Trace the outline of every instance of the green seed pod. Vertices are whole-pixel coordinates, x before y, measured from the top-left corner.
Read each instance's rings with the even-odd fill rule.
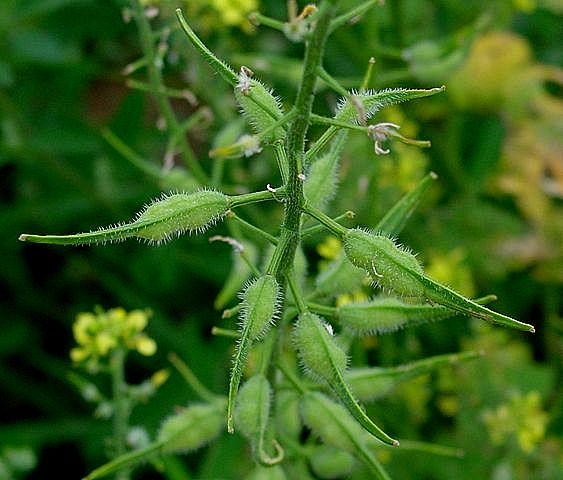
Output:
[[[394,298],[377,298],[365,303],[349,303],[336,308],[336,315],[340,324],[354,334],[360,336],[379,334],[393,332],[402,328],[414,326],[427,322],[441,320],[456,316],[457,312],[446,307],[423,304],[408,304]]]
[[[323,210],[336,193],[339,162],[341,152],[347,137],[347,131],[341,131],[333,142],[329,152],[314,161],[307,172],[305,181],[303,186],[304,190],[304,195],[308,202],[315,207]]]
[[[269,467],[258,465],[246,478],[246,480],[287,480],[287,477],[282,467],[278,465],[273,466]]]
[[[304,422],[326,445],[351,453],[366,464],[376,476],[376,478],[387,479],[387,475],[375,457],[368,449],[366,445],[367,437],[359,425],[345,408],[320,392],[307,392],[303,398],[301,410]]]
[[[216,437],[220,432],[224,424],[224,413],[225,401],[211,404],[192,405],[179,413],[170,417],[163,422],[158,434],[157,441],[161,446],[161,452],[166,453],[178,453],[193,450],[201,447]]]
[[[265,335],[277,317],[281,301],[281,293],[277,280],[271,275],[265,275],[250,283],[242,295],[242,307],[240,321],[242,329],[248,328],[248,336],[251,341],[261,338]]]
[[[348,476],[354,466],[355,460],[351,453],[325,445],[315,446],[312,454],[310,455],[309,460],[312,469],[316,476],[323,479],[334,479]]]
[[[370,90],[358,93],[352,92],[353,97],[361,106],[362,112],[359,112],[357,107],[347,98],[340,100],[335,117],[335,118],[341,121],[355,122],[368,120],[376,113],[385,107],[418,98],[430,96],[443,91],[446,87],[442,87],[429,89],[408,89],[402,88],[386,89],[379,91]]]
[[[405,297],[423,298],[447,307],[460,313],[521,330],[535,332],[534,327],[493,311],[469,299],[424,275],[422,268],[413,254],[395,245],[392,240],[384,236],[374,234],[358,229],[347,230],[344,236],[344,246],[347,257],[355,265],[369,272],[378,285]]]
[[[390,238],[370,233],[360,229],[353,229],[348,231],[344,238],[344,249],[349,260],[355,265],[367,271],[375,282],[383,288],[403,296],[409,297],[424,298],[424,289],[419,279],[423,274],[422,268],[414,255],[408,251],[396,246]]]
[[[337,344],[332,333],[332,327],[315,314],[306,312],[300,315],[295,327],[293,336],[296,348],[298,352],[300,360],[306,372],[314,378],[326,381],[329,385],[333,385],[338,381],[337,377],[345,370],[347,361],[346,354]]]
[[[275,403],[275,414],[274,418],[275,422],[276,430],[281,435],[297,440],[302,432],[302,424],[299,410],[300,396],[293,390],[283,390],[276,392]]]
[[[364,270],[353,265],[343,252],[337,258],[329,263],[318,275],[316,279],[316,290],[322,295],[329,296],[337,296],[344,293],[352,292],[360,288],[363,284],[367,276]]]
[[[252,377],[243,384],[238,394],[234,415],[235,422],[241,433],[248,439],[252,441],[259,435],[265,431],[269,416],[272,392],[271,387],[265,376],[259,374]]]
[[[242,303],[240,318],[240,326],[241,332],[230,378],[227,414],[227,426],[230,433],[234,433],[233,418],[233,411],[239,385],[249,350],[253,342],[263,337],[269,329],[277,316],[281,302],[281,291],[275,277],[266,274],[252,282],[241,295]]]
[[[431,372],[443,367],[456,365],[462,362],[473,360],[480,357],[480,354],[475,352],[462,352],[464,353],[441,355],[432,357],[399,366],[383,368],[375,367],[351,369],[346,372],[345,377],[356,397],[363,401],[370,401],[384,397],[392,390],[401,383]]]
[[[370,433],[384,442],[391,445],[398,445],[398,441],[391,438],[376,425],[370,419],[357,403],[344,379],[343,374],[346,367],[346,354],[336,343],[330,326],[322,321],[320,317],[310,312],[305,312],[299,316],[294,332],[294,342],[301,362],[306,372],[311,376],[327,382],[354,418]]]
[[[239,84],[235,89],[235,96],[243,114],[258,134],[274,125],[283,115],[281,104],[279,97],[274,96],[271,90],[267,89],[262,83],[254,79],[247,77],[244,82],[239,79]],[[284,129],[280,126],[264,137],[265,141],[273,142],[284,138]]]
[[[209,190],[201,190],[190,194],[180,193],[167,195],[163,195],[160,200],[154,202],[146,207],[133,222],[102,229],[92,232],[73,235],[54,236],[54,235],[42,236],[23,234],[18,238],[23,241],[67,245],[80,245],[121,241],[131,237],[147,240],[152,243],[160,243],[187,232],[202,232],[223,216],[229,208],[229,197],[220,192]]]
[[[264,375],[258,374],[249,379],[242,387],[239,392],[237,398],[237,402],[234,414],[234,419],[241,432],[250,442],[257,462],[264,465],[273,465],[279,463],[283,460],[284,454],[283,450],[276,440],[271,441],[276,454],[273,457],[268,454],[264,448],[265,440],[265,436],[268,424],[270,411],[272,392],[271,386]]]

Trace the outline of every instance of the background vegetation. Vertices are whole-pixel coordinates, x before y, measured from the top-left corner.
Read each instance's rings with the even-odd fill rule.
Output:
[[[371,365],[392,365],[433,355],[471,349],[485,351],[483,359],[406,383],[377,405],[383,425],[400,437],[462,448],[463,459],[408,452],[385,452],[381,459],[395,479],[561,478],[563,417],[562,382],[563,187],[562,10],[559,2],[546,0],[389,1],[366,12],[361,22],[340,29],[330,38],[324,68],[349,88],[360,85],[369,57],[376,57],[373,87],[447,85],[447,93],[380,112],[380,120],[401,123],[404,135],[432,140],[432,149],[423,151],[399,144],[389,156],[375,158],[372,143],[357,135],[343,161],[340,193],[331,211],[355,210],[360,224],[372,225],[430,169],[440,176],[401,236],[402,241],[420,254],[428,273],[472,297],[494,292],[500,298],[494,308],[537,327],[535,336],[461,319],[374,338],[363,345]],[[146,330],[159,347],[152,357],[131,354],[126,374],[131,383],[139,382],[160,368],[170,368],[170,376],[154,397],[134,410],[133,423],[152,433],[173,409],[196,398],[166,358],[170,351],[181,357],[213,392],[225,393],[232,341],[209,334],[213,325],[231,327],[212,306],[233,264],[229,246],[207,243],[207,237],[185,237],[156,249],[140,243],[72,248],[17,243],[19,232],[58,233],[83,231],[129,218],[138,207],[164,190],[188,188],[190,178],[179,156],[166,155],[168,134],[160,128],[158,105],[143,86],[126,81],[147,82],[145,67],[134,63],[145,54],[134,22],[127,21],[129,4],[116,0],[5,0],[0,3],[0,243],[2,263],[0,270],[0,478],[79,478],[107,460],[105,440],[112,425],[92,415],[93,407],[79,393],[68,353],[73,346],[72,325],[77,314],[95,307],[151,308],[153,315]],[[195,118],[186,135],[204,170],[211,173],[210,149],[230,143],[245,131],[230,91],[196,55],[176,27],[172,11],[180,5],[212,50],[235,66],[248,65],[284,98],[293,99],[303,49],[267,27],[254,28],[245,18],[252,9],[285,21],[286,3],[272,0],[153,2],[159,13],[151,22],[156,31],[167,27],[159,53],[166,85],[179,91],[171,103],[179,119]],[[139,471],[138,478],[241,478],[249,471],[245,442],[238,436],[223,436],[209,447],[170,463],[163,474],[149,468]],[[277,180],[273,158],[229,159],[222,165],[229,185],[241,191],[260,189]],[[305,253],[314,271],[331,252],[325,237],[314,237]],[[140,156],[141,162],[124,158],[112,145],[110,131]],[[330,113],[338,97],[328,89],[322,89],[316,111]],[[258,209],[248,208],[247,213],[258,224],[268,225]],[[161,166],[175,166],[166,176]]]

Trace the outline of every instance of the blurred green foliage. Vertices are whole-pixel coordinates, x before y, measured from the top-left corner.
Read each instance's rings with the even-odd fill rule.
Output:
[[[362,136],[354,136],[340,172],[342,193],[331,208],[336,215],[353,207],[359,223],[373,226],[396,200],[430,169],[441,179],[407,226],[402,241],[418,251],[433,276],[472,296],[493,292],[499,296],[498,309],[537,327],[533,337],[463,320],[437,324],[374,339],[353,350],[352,360],[385,366],[458,350],[483,350],[483,359],[403,384],[390,398],[376,403],[378,415],[400,438],[451,445],[466,452],[463,458],[444,458],[411,451],[384,451],[379,455],[394,478],[411,479],[563,479],[562,321],[563,249],[563,193],[562,10],[558,2],[543,0],[472,0],[392,0],[370,9],[360,22],[337,30],[331,39],[325,56],[325,69],[349,87],[359,85],[369,57],[376,57],[373,87],[447,85],[446,95],[380,112],[381,121],[401,122],[404,135],[431,139],[433,149],[422,151],[398,144],[390,156],[374,158],[371,144]],[[189,236],[158,248],[133,243],[65,249],[16,242],[22,231],[52,233],[75,232],[129,218],[139,206],[162,191],[186,185],[185,166],[176,158],[172,175],[150,175],[148,165],[159,171],[165,160],[167,135],[159,128],[158,110],[149,93],[126,86],[126,78],[147,81],[142,68],[125,77],[123,69],[142,56],[137,29],[127,18],[128,3],[116,0],[5,0],[0,3],[0,241],[2,264],[0,271],[0,478],[79,478],[107,459],[105,443],[111,426],[94,417],[71,380],[72,324],[76,315],[96,306],[150,309],[154,312],[146,331],[159,347],[151,359],[132,354],[126,375],[133,383],[168,365],[167,354],[175,351],[213,392],[224,392],[232,353],[228,339],[210,336],[211,326],[222,321],[212,305],[232,266],[230,247]],[[162,59],[166,86],[191,93],[171,103],[180,118],[207,111],[186,135],[205,172],[211,172],[210,149],[228,144],[244,130],[231,94],[177,32],[172,13],[176,6],[186,7],[191,22],[215,52],[235,65],[248,64],[286,98],[294,89],[303,47],[264,27],[255,28],[243,18],[253,7],[272,17],[286,20],[285,1],[233,1],[147,2],[147,6],[160,9],[154,28],[172,27]],[[160,475],[146,473],[142,478],[243,478],[252,466],[241,461],[247,448],[239,436],[226,436],[191,457],[164,458]],[[176,372],[150,401],[134,410],[132,421],[153,433],[171,410],[196,398]],[[246,192],[276,181],[273,159],[228,159],[222,168],[231,187]],[[105,126],[139,155],[145,168],[123,158],[101,135]],[[322,86],[318,110],[327,113],[335,104],[336,96]],[[325,237],[312,236],[307,255],[313,270],[321,259],[315,248]],[[258,225],[268,228],[259,211],[247,206],[247,214]],[[239,6],[241,15],[226,11]],[[349,8],[358,2],[341,0]]]

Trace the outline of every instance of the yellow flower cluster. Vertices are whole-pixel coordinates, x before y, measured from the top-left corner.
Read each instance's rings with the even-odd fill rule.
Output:
[[[207,31],[218,30],[223,27],[237,27],[248,33],[253,32],[253,26],[248,19],[249,14],[259,9],[259,0],[190,0],[185,2],[187,10],[190,17],[196,19],[200,29]]]
[[[484,421],[488,428],[491,439],[495,444],[499,445],[504,443],[511,437],[516,437],[517,442],[521,450],[526,453],[531,453],[542,440],[544,437],[548,420],[548,415],[542,408],[540,394],[536,391],[532,391],[525,395],[516,394],[506,403],[499,406],[494,412],[488,411],[484,413]]]
[[[97,364],[98,360],[109,355],[113,351],[119,348],[136,351],[145,356],[152,356],[156,351],[156,345],[155,341],[142,332],[148,323],[150,312],[145,310],[134,310],[127,313],[123,308],[119,307],[105,311],[99,307],[94,313],[88,312],[78,314],[73,325],[73,333],[78,346],[71,349],[70,356],[73,362],[80,363],[88,361]]]

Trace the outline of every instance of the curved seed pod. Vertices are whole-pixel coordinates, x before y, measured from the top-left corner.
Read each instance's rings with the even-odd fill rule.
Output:
[[[410,363],[397,366],[384,368],[375,367],[351,369],[346,372],[345,377],[356,397],[363,401],[370,401],[384,397],[394,388],[401,383],[431,372],[442,367],[456,365],[462,362],[478,359],[481,355],[475,352],[462,352],[464,353],[441,355],[432,357]]]
[[[250,441],[258,462],[265,465],[273,465],[279,463],[283,460],[284,454],[279,444],[274,439],[273,444],[276,451],[276,456],[271,458],[265,450],[264,445],[264,437],[269,420],[272,392],[271,386],[264,375],[259,374],[254,376],[244,383],[238,394],[236,407],[234,413],[235,422],[243,435]]]
[[[180,453],[197,449],[203,446],[215,438],[220,432],[224,424],[225,399],[221,399],[213,403],[190,406],[179,413],[170,417],[163,422],[158,435],[157,441],[143,448],[126,453],[99,467],[86,476],[84,480],[93,480],[104,477],[153,459],[155,455],[165,453]]]
[[[235,96],[243,114],[247,119],[257,133],[262,132],[275,124],[283,115],[281,104],[279,97],[274,96],[271,90],[267,89],[262,83],[255,79],[248,78],[247,83],[244,87],[238,86],[235,90]],[[263,139],[266,141],[273,142],[284,138],[284,130],[281,126],[276,128]]]
[[[325,445],[320,445],[315,447],[309,458],[311,468],[318,478],[325,479],[347,478],[355,464],[354,456],[349,452],[338,449]]]
[[[281,300],[281,291],[275,278],[270,275],[265,275],[252,282],[246,289],[242,295],[242,307],[240,317],[240,323],[241,335],[239,339],[230,378],[227,414],[227,425],[229,433],[234,433],[233,418],[233,410],[236,397],[249,349],[253,342],[265,335],[277,317]]]
[[[359,121],[365,122],[381,109],[385,107],[418,98],[430,96],[444,91],[445,87],[427,89],[410,89],[400,88],[386,89],[379,91],[370,90],[363,92],[352,92],[352,96],[361,106],[362,112],[358,112],[358,106],[354,105],[348,98],[342,99],[339,103],[335,118],[341,121],[348,121],[357,123]],[[362,118],[358,118],[360,113]]]
[[[413,254],[395,245],[392,240],[384,236],[374,234],[358,229],[351,229],[344,236],[344,247],[347,256],[353,264],[369,272],[379,285],[400,295],[410,297],[423,298],[447,307],[461,313],[516,329],[534,332],[534,327],[493,311],[469,299],[424,275],[422,268]]]
[[[137,216],[136,220],[130,223],[100,229],[92,232],[64,236],[49,235],[43,236],[23,234],[18,239],[25,241],[65,245],[80,245],[121,241],[133,237],[146,240],[152,243],[160,243],[181,235],[186,232],[202,232],[224,216],[229,207],[229,197],[219,192],[211,190],[201,190],[190,194],[180,193],[165,195],[147,206]]]
[[[390,238],[380,235],[376,235],[360,229],[353,229],[348,231],[344,239],[344,249],[349,260],[355,265],[367,271],[380,286],[403,296],[409,297],[424,298],[424,289],[420,283],[419,278],[423,273],[422,268],[415,256],[407,250],[397,247]]]
[[[367,276],[365,271],[351,263],[343,252],[337,258],[329,263],[327,267],[322,270],[318,275],[316,279],[316,289],[320,295],[324,295],[337,296],[344,293],[352,292],[360,288]]]
[[[390,479],[383,468],[366,446],[366,436],[364,432],[345,408],[320,392],[307,392],[303,398],[301,410],[304,422],[326,445],[349,452],[366,464],[378,479]]]
[[[376,425],[371,420],[357,403],[343,377],[343,373],[346,367],[346,354],[336,343],[330,326],[322,321],[320,317],[310,312],[305,312],[299,316],[294,332],[294,341],[302,365],[307,373],[313,377],[327,382],[351,414],[363,428],[386,444],[398,445],[398,441],[391,438]]]

